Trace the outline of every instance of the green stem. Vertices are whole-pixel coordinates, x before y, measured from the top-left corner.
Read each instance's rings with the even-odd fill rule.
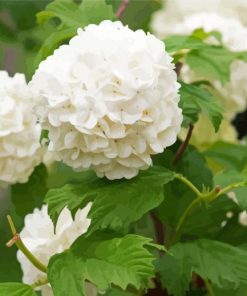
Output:
[[[247,186],[247,182],[245,181],[241,181],[243,182],[234,183],[227,186],[219,191],[215,197],[215,199],[224,194],[230,191],[239,187],[242,187]]]
[[[33,283],[33,284],[30,286],[34,289],[41,286],[48,284],[49,282],[47,278],[45,278],[43,279]]]
[[[11,217],[11,216],[8,215],[7,218],[11,231],[13,235],[13,243],[16,244],[17,248],[26,256],[33,265],[41,271],[45,273],[47,273],[47,267],[36,258],[27,248],[22,241],[17,232],[13,221]],[[10,245],[11,247],[11,244]]]
[[[196,196],[201,197],[202,197],[202,193],[186,178],[182,175],[180,174],[176,174],[175,177],[176,178],[178,179],[188,186],[196,195]]]
[[[169,247],[178,241],[180,237],[181,233],[182,227],[186,221],[187,218],[191,212],[193,208],[197,206],[200,202],[201,204],[202,199],[201,197],[197,197],[197,198],[193,200],[185,210],[183,214],[180,218],[176,227],[174,236],[173,237],[170,242]]]

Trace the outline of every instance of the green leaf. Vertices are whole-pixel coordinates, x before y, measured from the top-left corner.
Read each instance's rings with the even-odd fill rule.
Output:
[[[229,211],[239,211],[239,207],[230,199],[226,196],[222,196],[209,205],[203,204],[203,203],[199,206],[188,216],[182,230],[184,240],[185,239],[192,236],[200,238],[204,237],[209,238],[215,238],[221,229],[221,224],[226,218],[226,213]],[[191,202],[195,197],[195,194],[185,185],[176,179],[164,186],[164,190],[165,200],[155,211],[161,221],[166,224],[167,228],[171,228],[171,230],[176,227],[179,219]],[[187,177],[199,190],[203,190],[203,187],[211,189],[213,188],[213,176],[207,165],[205,158],[196,149],[191,146],[189,146],[182,159],[177,163],[176,168],[177,171]],[[161,159],[161,156],[166,156],[161,154],[159,161],[155,158],[155,164],[167,163],[170,160]],[[169,236],[166,234],[166,240],[169,241]],[[173,159],[173,154],[169,157]]]
[[[212,287],[213,291],[214,292],[216,296],[242,296],[247,295],[247,285],[241,284],[239,288],[235,289],[230,289],[224,290],[217,288],[219,287],[214,286]]]
[[[247,162],[247,150],[245,146],[241,145],[232,144],[223,142],[217,142],[206,151],[205,150],[204,155],[208,158],[210,158],[218,164],[222,166],[222,168],[224,168],[230,170],[242,171]]]
[[[84,207],[89,201],[94,201],[88,217],[92,219],[88,234],[98,229],[110,228],[116,230],[126,230],[131,223],[141,218],[145,213],[158,206],[164,200],[163,191],[163,186],[174,179],[174,173],[162,167],[153,167],[145,171],[140,172],[138,176],[130,180],[109,181],[105,179],[100,179],[96,177],[94,173],[89,172],[85,172],[81,180],[80,184],[69,184],[62,187],[50,190],[45,198],[45,202],[48,204],[49,214],[55,224],[59,214],[66,205],[74,214],[80,208]]]
[[[92,283],[100,290],[107,290],[113,284],[125,290],[129,284],[138,289],[148,281],[153,275],[153,264],[154,256],[144,247],[152,246],[150,239],[134,235],[127,235],[123,237],[112,238],[112,235],[100,232],[93,235],[87,238],[81,237],[72,245],[71,249],[61,254],[53,256],[50,261],[48,267],[48,279],[52,286],[55,296],[62,295],[67,295],[80,296],[84,295],[84,282],[87,280]]]
[[[46,167],[42,164],[37,167],[29,178],[28,182],[23,184],[16,184],[11,187],[11,198],[13,210],[15,214],[21,218],[22,221],[24,218],[27,214],[32,212],[35,207],[39,208],[42,206],[44,197],[48,190],[46,183],[47,173]],[[17,225],[20,227],[23,225]]]
[[[222,222],[226,220],[226,216],[227,212],[238,212],[240,207],[236,204],[226,195],[224,195],[212,202],[208,205],[206,204],[202,204],[194,210],[189,217],[183,227],[183,231],[184,235],[192,235],[198,237],[196,238],[201,238],[218,239],[219,236],[222,230]]]
[[[198,115],[200,112],[208,116],[213,125],[216,132],[217,132],[220,126],[221,121],[223,117],[222,114],[223,110],[215,97],[207,90],[202,88],[202,87],[191,84],[187,84],[181,81],[181,87],[180,92],[181,96],[180,105],[183,111],[184,121],[184,126],[188,126],[189,123],[198,121]]]
[[[247,284],[247,252],[239,248],[220,242],[203,239],[188,243],[179,243],[172,247],[170,250],[174,256],[166,255],[158,262],[157,269],[160,273],[163,286],[167,288],[169,292],[175,296],[183,296],[188,289],[192,274],[192,272],[196,272],[200,276],[205,279],[209,279],[213,284],[221,289],[227,289],[231,288],[235,289],[239,287],[241,283]]]
[[[114,20],[115,18],[111,5],[107,5],[105,0],[93,0],[95,1],[88,0],[84,0],[78,4],[74,1],[68,0],[56,0],[47,5],[46,10],[37,14],[37,20],[39,24],[50,19],[54,17],[58,17],[65,26],[72,27],[83,27],[91,23],[97,24],[101,22],[103,19],[107,19]]]
[[[145,31],[149,31],[149,26],[151,19],[153,13],[158,10],[162,7],[162,0],[143,0],[139,1],[129,1],[120,17],[121,22],[126,25],[133,30],[136,30],[141,29]],[[123,0],[106,0],[106,3],[108,3],[112,5],[115,13],[117,12],[120,6],[123,2]]]
[[[50,34],[44,41],[34,60],[34,68],[37,68],[40,62],[53,53],[53,51],[57,48],[63,43],[67,41],[71,38],[76,34],[76,28],[72,27],[73,28],[69,28],[62,26],[60,26],[60,27]]]
[[[215,185],[218,185],[222,188],[231,184],[242,182],[246,182],[246,186],[244,187],[239,187],[235,189],[230,190],[235,193],[235,195],[238,205],[241,209],[242,210],[247,210],[247,197],[246,199],[247,193],[247,176],[235,170],[225,170],[216,175],[215,174],[214,181]]]
[[[20,283],[0,283],[0,295],[3,296],[36,296],[35,292],[34,291],[31,286]]]
[[[135,296],[136,294],[126,291],[123,291],[119,289],[113,289],[115,288],[111,289],[104,294],[106,296]]]
[[[241,245],[246,244],[247,231],[247,227],[239,224],[239,210],[237,211],[232,211],[233,215],[232,219],[228,219],[226,225],[222,228],[221,229],[215,238],[218,240],[235,246],[242,247]]]
[[[236,53],[238,52],[232,52],[225,48],[220,46],[212,46],[208,45],[207,47],[203,47],[199,49],[195,49],[190,51],[186,57],[186,62],[190,67],[194,71],[212,80],[218,80],[223,84],[227,83],[230,79],[230,67],[233,62],[238,59],[242,60],[246,60],[246,53],[244,52]]]
[[[180,50],[185,50],[200,49],[208,46],[200,39],[196,37],[192,36],[176,35],[174,35],[169,37],[163,42],[165,42],[166,50],[171,53],[173,53]]]

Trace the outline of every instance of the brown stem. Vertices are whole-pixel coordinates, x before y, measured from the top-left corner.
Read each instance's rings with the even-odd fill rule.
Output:
[[[183,63],[179,62],[177,62],[175,66],[175,71],[177,75],[178,78],[180,75],[181,70],[183,66]]]
[[[116,16],[117,18],[121,18],[121,17],[123,13],[127,7],[129,3],[129,0],[123,0],[119,6],[116,12]]]
[[[188,145],[191,137],[192,135],[193,129],[194,127],[192,123],[191,125],[190,123],[189,128],[185,141],[181,144],[176,153],[172,163],[173,165],[177,165],[176,164],[182,157],[187,148]]]
[[[9,240],[6,244],[6,246],[10,248],[11,247],[19,240],[20,240],[20,237],[18,233],[17,233],[13,235],[12,239]]]
[[[156,242],[161,245],[164,245],[164,238],[165,240],[164,233],[164,228],[163,224],[158,218],[154,212],[150,212],[150,215],[153,221],[154,226],[156,235]]]

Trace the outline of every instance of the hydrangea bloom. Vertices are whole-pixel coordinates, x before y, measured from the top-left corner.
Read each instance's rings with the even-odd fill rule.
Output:
[[[247,24],[246,16],[247,14],[247,0],[210,0],[206,1],[202,0],[164,0],[165,2],[164,8],[158,11],[154,14],[152,19],[151,26],[153,31],[159,38],[163,38],[170,34],[176,23],[183,21],[187,17],[193,14],[196,14],[204,12],[209,13],[215,13],[219,14],[223,16],[239,19],[242,23]]]
[[[5,186],[9,184],[13,184],[18,182],[22,183],[27,181],[35,166],[41,162],[42,154],[42,150],[39,142],[41,131],[40,125],[36,123],[36,118],[32,111],[31,97],[23,74],[17,74],[13,77],[11,77],[4,71],[0,71],[0,154],[0,185]]]
[[[48,264],[50,257],[69,248],[76,239],[81,235],[86,232],[90,224],[90,219],[86,219],[91,206],[90,204],[83,209],[77,211],[74,221],[72,218],[70,211],[65,207],[59,216],[56,228],[56,232],[54,234],[54,226],[48,214],[48,209],[46,204],[40,209],[34,209],[34,212],[25,217],[25,225],[20,234],[20,236],[26,246],[36,258],[38,258],[43,264]],[[45,275],[35,267],[30,262],[23,254],[21,251],[18,251],[17,258],[21,265],[23,272],[23,283],[31,284],[37,281],[44,279]],[[41,286],[42,296],[48,296],[53,295],[49,285]]]
[[[162,152],[165,147],[172,145],[175,141],[181,125],[182,117],[181,111],[178,107],[179,96],[178,92],[179,86],[171,57],[167,54],[163,43],[152,35],[146,35],[141,29],[135,32],[124,26],[119,22],[105,21],[98,25],[89,25],[84,30],[78,29],[78,35],[71,39],[69,45],[63,45],[51,56],[41,63],[30,84],[37,102],[37,113],[44,128],[49,130],[49,149],[56,152],[58,159],[76,169],[93,168],[99,176],[105,176],[110,179],[131,178],[137,175],[140,169],[144,169],[153,164],[150,155]]]
[[[240,225],[245,226],[246,228],[247,224],[247,211],[244,211],[239,214],[239,219],[238,220]]]

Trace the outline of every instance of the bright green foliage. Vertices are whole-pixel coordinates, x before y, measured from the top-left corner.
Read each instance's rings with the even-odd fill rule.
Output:
[[[39,63],[48,56],[61,44],[67,41],[75,35],[78,28],[83,28],[90,24],[98,24],[102,21],[106,19],[115,20],[115,16],[112,9],[112,5],[107,5],[104,0],[84,0],[80,3],[76,3],[75,1],[67,0],[55,0],[48,5],[44,11],[38,13],[37,18],[38,23],[43,23],[53,19],[54,18],[58,18],[61,22],[47,38],[44,42],[38,53],[35,61],[35,65],[38,66]]]
[[[161,259],[157,268],[160,273],[162,282],[174,296],[183,296],[188,288],[192,273],[195,272],[203,278],[208,279],[215,285],[222,289],[238,288],[241,283],[247,283],[247,267],[246,263],[247,259],[247,252],[237,247],[233,247],[227,244],[210,240],[204,239],[187,243],[179,243],[173,246],[171,249],[173,256],[167,255]]]
[[[129,26],[129,28],[134,29],[132,30],[142,29],[146,31],[149,31],[149,25],[153,12],[161,8],[162,4],[162,0],[146,0],[136,1],[130,0],[124,11],[121,16],[120,19],[123,23]],[[106,3],[108,3],[112,5],[115,12],[117,12],[118,9],[120,5],[123,1],[121,0],[106,0]]]
[[[218,131],[222,118],[222,114],[223,110],[215,97],[207,90],[199,86],[191,84],[187,84],[181,81],[180,95],[181,94],[180,106],[183,111],[184,120],[183,124],[187,127],[189,123],[195,123],[198,119],[198,113],[202,113],[208,116],[214,127],[216,132]]]
[[[186,62],[194,72],[204,75],[207,79],[219,80],[223,84],[227,83],[230,79],[230,69],[231,65],[234,61],[238,59],[242,60],[246,60],[246,53],[238,53],[232,52],[227,49],[220,46],[211,46],[207,45],[209,46],[198,49],[193,50],[189,52],[186,58]]]
[[[118,237],[112,238],[112,235],[102,232],[93,235],[87,238],[81,237],[72,245],[71,249],[61,254],[53,256],[49,262],[48,271],[48,277],[53,289],[55,296],[62,295],[67,295],[80,296],[84,295],[84,281],[87,280],[94,284],[100,289],[105,290],[109,288],[111,284],[118,286],[124,290],[129,284],[138,289],[148,281],[154,274],[152,261],[154,260],[153,255],[145,248],[152,245],[150,239],[134,235],[127,235],[123,237]]]
[[[165,43],[166,49],[170,54],[175,53],[180,50],[186,50],[199,49],[203,48],[207,46],[202,40],[194,36],[174,35],[169,37],[164,41]]]
[[[36,296],[35,292],[34,291],[31,286],[19,283],[0,283],[0,295],[3,296]]]
[[[190,35],[192,36],[176,35],[168,37],[165,41],[166,46],[166,50],[174,56],[176,61],[179,60],[190,66],[191,69],[196,73],[203,76],[211,81],[214,80],[219,80],[223,84],[227,83],[230,79],[230,68],[232,63],[236,60],[247,60],[247,52],[232,52],[220,45],[219,46],[211,45],[205,42],[204,39],[210,36],[214,36],[219,42],[221,45],[221,36],[216,32],[205,33],[205,32],[201,30],[197,30]]]
[[[221,226],[221,222],[225,219],[225,215],[227,211],[232,209],[235,205],[230,199],[223,197],[210,206],[203,204],[195,209],[195,210],[188,218],[182,230],[183,233],[201,236],[212,236],[220,230]],[[161,221],[168,224],[170,227],[175,228],[180,217],[191,202],[195,198],[195,194],[185,185],[181,181],[177,179],[164,186],[165,201],[158,207],[156,211]],[[207,188],[211,189],[213,186],[213,176],[207,165],[204,157],[193,147],[189,146],[182,159],[178,163],[176,167],[177,171],[185,176],[197,187],[201,190]],[[161,160],[157,163],[160,164]]]
[[[247,176],[240,172],[235,170],[225,170],[215,176],[214,181],[216,185],[221,185],[219,186],[224,187],[230,184],[242,182],[246,182],[246,186],[240,187],[232,190],[235,194],[236,199],[238,203],[239,208],[241,208],[241,210],[247,210],[247,197],[246,199],[247,193]]]
[[[221,37],[220,33],[215,31],[209,32],[206,33],[203,29],[196,29],[190,36],[186,35],[174,35],[170,36],[164,41],[166,46],[166,50],[170,53],[173,54],[177,54],[177,52],[182,51],[181,53],[181,57],[185,55],[191,50],[198,50],[204,48],[208,48],[210,45],[204,41],[208,37],[212,36],[218,40],[220,45],[221,43]]]
[[[221,142],[217,142],[208,150],[203,154],[207,157],[210,158],[218,164],[222,166],[222,168],[233,170],[242,171],[247,162],[247,151],[246,146],[227,143]]]
[[[164,200],[163,189],[163,185],[174,179],[174,173],[162,167],[154,167],[142,172],[137,177],[130,180],[123,180],[110,182],[105,179],[99,179],[92,172],[85,172],[82,178],[80,184],[69,184],[57,189],[51,189],[44,200],[48,204],[50,216],[55,223],[61,210],[66,206],[74,213],[80,208],[84,207],[89,201],[93,201],[93,205],[89,215],[92,220],[89,231],[89,234],[97,229],[111,228],[117,230],[126,230],[129,224],[141,218],[145,213],[159,205]]]
[[[127,291],[123,291],[119,289],[114,289],[114,288],[110,290],[108,291],[110,292],[107,292],[103,295],[108,296],[135,296],[135,294]]]
[[[44,197],[48,190],[46,185],[47,171],[45,166],[41,164],[37,167],[35,169],[33,173],[30,177],[27,183],[23,184],[16,184],[11,187],[11,196],[13,208],[14,213],[21,218],[22,222],[24,218],[27,214],[32,212],[34,208],[40,208],[42,205]],[[19,227],[23,227],[20,224]]]
[[[84,0],[80,3],[77,4],[75,1],[67,0],[56,0],[47,5],[46,10],[37,14],[38,23],[41,23],[50,19],[54,17],[58,17],[62,23],[68,27],[72,28],[76,28],[83,27],[91,23],[99,24],[102,20],[107,19],[113,20],[115,17],[111,5],[107,5],[104,0],[93,0],[95,1],[88,0]]]

